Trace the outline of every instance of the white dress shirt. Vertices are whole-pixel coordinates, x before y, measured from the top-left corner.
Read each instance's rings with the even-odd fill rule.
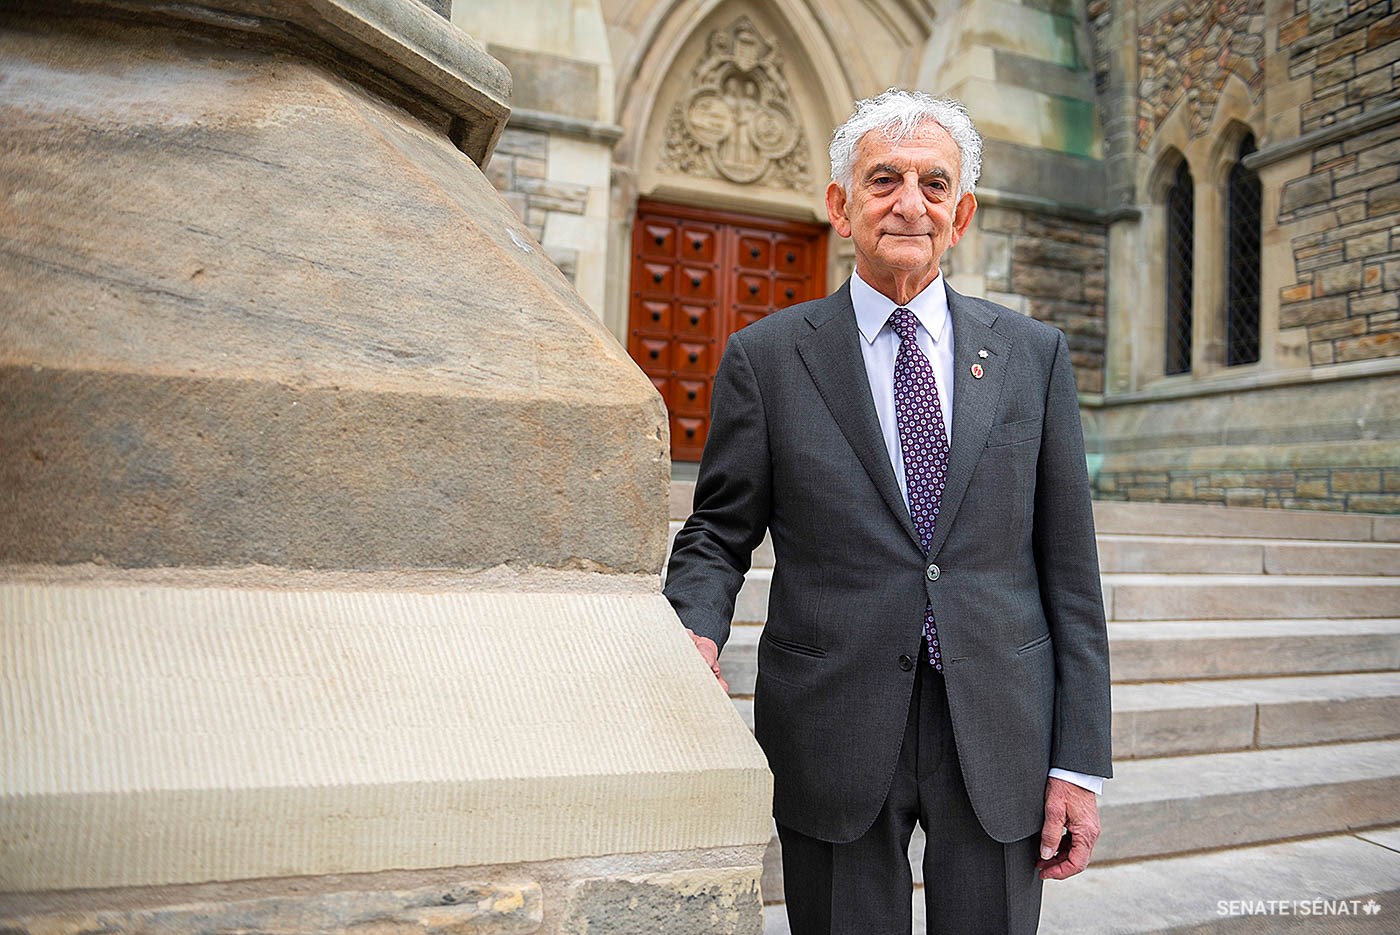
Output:
[[[863,338],[860,347],[885,446],[907,509],[908,503],[904,467],[896,416],[893,372],[901,339],[887,320],[897,307],[909,308],[917,320],[916,343],[931,363],[938,391],[939,407],[951,450],[952,443],[953,369],[953,327],[948,308],[946,291],[941,273],[926,287],[903,306],[899,306],[862,280],[854,271],[850,281],[850,291],[858,328]],[[1062,779],[1097,793],[1102,793],[1104,778],[1053,768],[1048,776]]]

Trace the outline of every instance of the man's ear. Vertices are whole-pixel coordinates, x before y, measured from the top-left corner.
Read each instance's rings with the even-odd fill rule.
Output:
[[[847,213],[848,201],[845,190],[833,180],[827,187],[825,200],[829,222],[840,237],[848,239],[851,235],[851,224]]]
[[[955,211],[952,228],[950,245],[955,244],[960,240],[970,225],[977,206],[975,196],[971,193],[967,193],[960,198]]]

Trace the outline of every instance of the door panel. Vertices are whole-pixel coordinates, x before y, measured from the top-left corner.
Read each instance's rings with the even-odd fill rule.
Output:
[[[641,201],[634,225],[628,351],[664,397],[671,415],[672,458],[681,461],[698,461],[708,431],[710,398],[715,370],[729,335],[779,309],[825,295],[826,226]]]
[[[676,314],[672,320],[674,332],[679,335],[690,336],[713,336],[717,329],[716,320],[718,316],[718,309],[714,306],[687,302],[680,304]]]
[[[684,226],[682,230],[682,254],[687,260],[711,263],[716,260],[719,239],[716,230],[693,226]]]

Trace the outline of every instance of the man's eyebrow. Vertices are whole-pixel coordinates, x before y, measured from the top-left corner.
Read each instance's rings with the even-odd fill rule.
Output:
[[[887,174],[903,177],[904,171],[898,167],[888,163],[881,163],[873,166],[866,172],[865,179],[868,180],[880,175]],[[936,167],[921,174],[920,179],[927,179],[934,178],[951,181],[952,175],[946,168]]]
[[[903,172],[892,164],[886,163],[881,163],[873,166],[868,170],[865,176],[867,180],[883,174],[889,174],[897,176],[902,176]]]

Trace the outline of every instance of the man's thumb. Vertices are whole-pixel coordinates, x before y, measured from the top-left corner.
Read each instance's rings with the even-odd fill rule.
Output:
[[[1042,859],[1047,860],[1051,859],[1057,851],[1064,829],[1064,815],[1062,811],[1056,810],[1047,810],[1045,822],[1042,829],[1040,855]]]

